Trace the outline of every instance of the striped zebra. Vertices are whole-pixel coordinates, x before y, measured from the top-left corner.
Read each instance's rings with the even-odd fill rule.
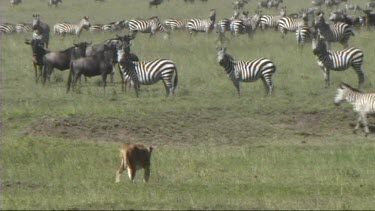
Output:
[[[89,21],[89,17],[88,16],[84,16],[80,21],[78,24],[66,23],[58,23],[54,25],[54,33],[59,35],[63,37],[61,38],[64,38],[66,34],[73,34],[79,37],[83,29],[89,30],[88,29],[90,28],[91,24]]]
[[[314,38],[312,40],[312,48],[313,52],[317,57],[317,62],[324,74],[324,79],[326,83],[326,87],[329,87],[330,83],[330,70],[339,71],[343,71],[351,67],[355,70],[358,76],[359,81],[358,86],[360,88],[362,87],[365,80],[364,73],[362,67],[364,55],[361,49],[355,48],[347,48],[340,51],[327,50],[326,42],[324,38],[318,34],[314,34]]]
[[[353,105],[353,109],[358,115],[358,117],[356,125],[353,131],[353,134],[357,132],[360,126],[360,122],[363,125],[366,138],[370,132],[368,126],[367,119],[367,115],[370,114],[374,114],[375,112],[375,93],[364,93],[361,91],[351,87],[350,85],[343,83],[341,83],[337,90],[337,92],[334,99],[334,104],[338,106],[341,102],[346,101]]]
[[[308,15],[303,10],[302,15],[303,16],[299,18],[285,17],[281,18],[278,23],[278,29],[282,34],[283,39],[285,35],[286,35],[287,31],[291,31],[295,32],[296,31],[298,27],[306,25],[308,25]]]
[[[0,33],[3,34],[8,34],[16,32],[16,28],[14,24],[8,23],[3,23],[1,24],[0,25]]]
[[[238,9],[236,9],[234,10],[234,14],[232,17],[225,19],[220,20],[214,27],[217,31],[218,32],[219,32],[223,35],[224,35],[226,31],[231,31],[231,25],[232,21],[237,19],[239,20],[243,20],[248,19],[248,13],[250,12],[245,12],[245,11],[241,14],[240,15]]]
[[[40,15],[38,14],[33,14],[33,21],[32,25],[33,29],[33,39],[37,39],[41,40],[44,44],[45,47],[48,48],[50,35],[50,29],[49,25],[45,23],[40,20]]]
[[[156,16],[155,16],[148,19],[134,19],[129,21],[129,26],[130,36],[135,36],[137,32],[146,33],[150,33],[150,36],[154,35],[156,32],[160,31],[164,33],[165,37],[169,36],[168,35],[168,31],[167,30],[161,22],[160,22],[158,17]]]
[[[249,18],[238,19],[232,20],[230,24],[230,28],[231,32],[235,35],[242,34],[246,34],[246,33],[251,37],[253,33],[256,29],[259,24],[261,17],[261,13],[260,11],[256,11],[256,13],[253,17]]]
[[[106,24],[94,24],[90,26],[89,31],[94,33],[101,32],[112,32],[120,30],[124,28],[128,22],[126,21],[116,21],[118,22],[113,22]]]
[[[19,23],[15,25],[15,29],[17,33],[27,33],[31,32],[33,27],[32,28],[32,24],[24,23]]]
[[[211,8],[209,18],[207,19],[202,19],[196,18],[190,19],[188,23],[187,24],[187,29],[190,34],[192,34],[198,32],[204,32],[208,33],[212,31],[214,28],[216,17],[216,10]]]
[[[232,81],[236,89],[239,97],[241,95],[240,82],[253,82],[261,78],[268,93],[268,96],[272,94],[273,87],[273,83],[271,77],[275,73],[276,69],[275,65],[268,59],[262,58],[257,59],[250,61],[245,62],[243,61],[237,61],[230,55],[226,53],[226,48],[218,48],[218,60],[219,64],[223,67],[226,72],[228,76]]]
[[[301,25],[303,26],[299,26],[296,31],[296,37],[298,45],[298,46],[303,47],[305,43],[312,40],[312,31],[310,27],[306,25]]]
[[[275,28],[277,30],[278,23],[281,18],[285,17],[286,13],[286,6],[283,6],[280,11],[280,15],[275,16],[273,15],[262,15],[261,19],[260,20],[260,26],[262,30],[264,30],[269,27],[270,28]]]
[[[190,19],[175,19],[169,18],[171,19],[167,19],[164,21],[164,25],[169,29],[172,31],[177,30],[182,30],[186,29],[186,26],[189,20]]]
[[[145,61],[134,61],[129,58],[129,51],[122,47],[117,53],[121,71],[126,81],[130,78],[136,93],[137,98],[138,95],[140,84],[145,85],[151,85],[156,83],[162,80],[164,83],[167,97],[175,94],[175,91],[178,84],[177,68],[174,62],[170,60],[166,59],[159,59],[151,61],[143,62]]]
[[[344,23],[338,23],[331,25],[325,22],[324,15],[321,11],[321,13],[315,17],[315,27],[328,43],[328,47],[330,50],[330,43],[333,42],[338,42],[344,46],[344,48],[348,48],[348,42],[350,38],[350,36],[354,36],[354,33],[352,29],[348,24]]]
[[[50,0],[48,1],[48,5],[50,8],[53,4],[56,8],[60,2],[61,5],[62,1],[63,0]]]

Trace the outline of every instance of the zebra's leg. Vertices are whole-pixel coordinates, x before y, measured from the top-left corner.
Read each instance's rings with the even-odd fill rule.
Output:
[[[139,97],[139,87],[140,87],[138,82],[134,81],[132,81],[133,83],[133,87],[135,91],[136,95],[136,97]]]
[[[265,88],[266,94],[266,95],[271,96],[272,94],[273,89],[273,85],[271,79],[272,78],[265,76],[267,77],[263,77],[262,80],[263,83]]]
[[[362,123],[364,127],[365,134],[366,138],[370,132],[369,131],[369,127],[368,129],[366,114],[363,113],[359,115],[363,116],[362,117]]]
[[[164,79],[163,81],[166,91],[166,97],[169,97],[171,93],[172,86],[170,82],[169,85],[166,80],[167,80],[169,79]]]
[[[362,121],[362,117],[363,116],[359,115],[357,121],[355,128],[354,128],[353,132],[355,135],[358,130],[360,126],[360,122]]]
[[[237,91],[238,97],[242,96],[241,95],[241,92],[240,85],[239,81],[232,81],[234,86],[235,86],[235,87]]]
[[[327,88],[331,85],[329,84],[330,82],[330,77],[329,70],[327,68],[323,67],[320,69],[322,70],[325,82],[325,88]]]

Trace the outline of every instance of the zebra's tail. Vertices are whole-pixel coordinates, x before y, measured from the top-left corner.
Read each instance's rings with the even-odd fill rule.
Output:
[[[176,89],[178,85],[178,79],[177,68],[175,68],[175,74],[173,88],[173,92],[172,93],[174,94]]]

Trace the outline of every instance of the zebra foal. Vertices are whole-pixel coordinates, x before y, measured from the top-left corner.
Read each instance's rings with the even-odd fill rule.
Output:
[[[261,78],[268,94],[268,95],[272,95],[273,87],[272,76],[276,71],[276,67],[270,59],[261,58],[246,62],[242,61],[237,61],[230,55],[226,53],[226,48],[218,48],[218,60],[219,64],[223,67],[236,89],[239,97],[241,95],[240,82],[253,82]]]
[[[326,87],[329,87],[330,83],[330,70],[339,71],[343,71],[351,67],[355,70],[358,76],[359,81],[358,88],[362,87],[365,80],[364,73],[362,67],[364,55],[361,49],[355,48],[347,48],[339,51],[327,50],[327,46],[324,38],[319,35],[315,34],[312,43],[312,47],[314,55],[316,55],[318,60],[317,62],[322,70],[324,75],[324,79],[326,83]]]
[[[337,91],[336,95],[334,99],[334,104],[338,106],[341,102],[346,101],[352,104],[353,105],[353,109],[358,115],[358,117],[356,125],[353,131],[355,133],[357,132],[360,126],[360,122],[362,122],[366,136],[370,133],[367,121],[367,114],[374,114],[375,112],[375,93],[364,93],[359,90],[353,88],[349,85],[342,82]]]
[[[129,49],[123,48],[119,49],[117,53],[120,69],[123,75],[124,79],[130,80],[135,90],[136,96],[139,96],[138,91],[139,93],[140,84],[145,85],[151,85],[163,80],[166,91],[166,96],[173,96],[177,87],[178,83],[177,68],[174,62],[170,60],[166,59],[159,59],[151,61],[135,61],[131,59]]]

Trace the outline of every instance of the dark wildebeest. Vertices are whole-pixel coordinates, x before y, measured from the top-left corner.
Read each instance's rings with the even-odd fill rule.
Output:
[[[65,70],[69,69],[71,60],[71,56],[73,51],[75,52],[74,55],[79,55],[83,58],[86,54],[86,50],[87,46],[91,45],[91,41],[90,43],[86,42],[82,42],[77,44],[75,43],[74,42],[74,46],[64,50],[63,51],[51,52],[47,54],[43,57],[44,68],[43,75],[43,85],[45,82],[47,78],[49,80],[54,68],[56,68],[62,71]]]
[[[364,9],[363,12],[365,13],[364,22],[364,26],[368,27],[366,28],[369,29],[370,29],[370,26],[375,26],[375,13],[372,13],[370,9]]]
[[[43,59],[44,55],[51,52],[43,47],[43,43],[42,41],[38,39],[34,39],[30,40],[26,39],[25,43],[29,45],[31,45],[32,51],[32,60],[35,71],[35,80],[37,84],[39,80],[39,79],[42,75],[43,68],[44,64],[43,63]],[[39,72],[38,74],[38,70],[39,68]]]
[[[49,41],[50,29],[49,25],[41,21],[40,20],[40,15],[38,14],[34,14],[33,17],[33,21],[32,25],[33,29],[33,39],[40,39],[45,47],[48,48]]]
[[[67,85],[67,94],[70,90],[70,86],[74,90],[77,80],[83,75],[89,77],[101,75],[104,89],[105,90],[106,85],[106,81],[107,75],[111,73],[115,64],[116,56],[116,47],[111,46],[106,44],[104,44],[103,50],[91,56],[83,57],[73,60],[70,65],[70,71],[68,80]]]
[[[48,6],[52,7],[50,6],[54,5],[56,8],[60,2],[61,4],[62,2],[62,0],[49,0],[48,2]]]
[[[151,8],[153,6],[157,7],[157,6],[163,2],[163,0],[150,0],[149,3],[149,8]]]
[[[112,49],[114,49],[121,45],[124,45],[129,46],[131,40],[134,39],[134,36],[125,35],[123,36],[116,35],[116,38],[110,39],[107,40],[100,44],[92,45],[87,47],[86,50],[86,56],[92,56],[98,53],[99,52],[104,51],[104,45],[108,46]],[[139,57],[132,53],[131,52],[129,56],[131,60],[135,61],[139,61]],[[120,68],[118,68],[120,73],[122,85],[122,90],[126,90],[124,88],[124,79],[120,70]],[[114,71],[113,71],[110,76],[110,80],[112,84],[113,80]],[[117,57],[115,61],[117,64]],[[126,84],[125,87],[126,89]]]

